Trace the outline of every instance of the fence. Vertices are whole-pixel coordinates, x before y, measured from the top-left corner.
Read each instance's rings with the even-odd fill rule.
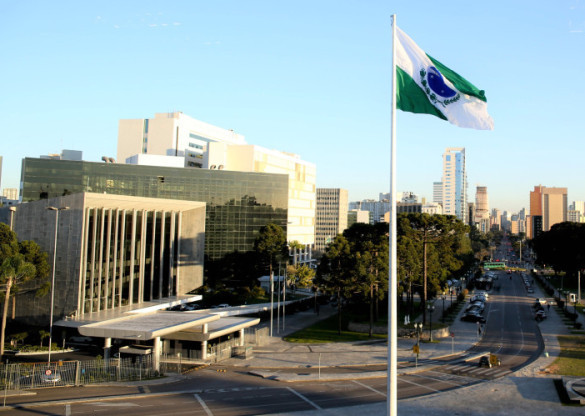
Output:
[[[245,328],[245,338],[247,344],[253,344],[257,346],[261,346],[267,344],[270,338],[269,331],[269,327],[265,327],[261,328]]]
[[[140,356],[135,358],[108,360],[99,359],[88,361],[70,361],[47,364],[48,363],[20,363],[0,365],[0,383],[2,389],[13,390],[34,389],[59,386],[75,386],[105,382],[118,381],[132,381],[159,376],[158,372],[152,370],[152,356]]]

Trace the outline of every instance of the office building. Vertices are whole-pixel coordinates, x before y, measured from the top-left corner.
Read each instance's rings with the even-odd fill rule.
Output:
[[[173,112],[169,113],[156,113],[154,118],[148,119],[124,119],[119,121],[117,155],[118,163],[127,163],[127,159],[135,155],[141,154],[156,155],[182,158],[184,167],[203,167],[204,152],[208,144],[212,142],[221,142],[233,144],[246,144],[244,136],[238,134],[233,131],[214,126],[192,118],[180,112]]]
[[[337,188],[317,188],[316,199],[316,214],[315,237],[315,251],[324,252],[327,245],[346,229],[348,225],[348,190]]]
[[[312,163],[304,161],[297,155],[268,149],[253,145],[235,145],[223,143],[208,143],[203,162],[204,167],[217,168],[221,166],[223,170],[243,172],[273,173],[287,175],[289,179],[288,188],[288,198],[287,241],[296,241],[307,246],[313,246],[315,242],[316,176],[316,166]]]
[[[443,156],[442,197],[444,215],[453,215],[460,219],[464,223],[468,223],[467,207],[467,183],[465,159],[465,148],[447,148]]]
[[[368,211],[370,214],[370,223],[372,224],[384,221],[384,215],[390,211],[390,201],[386,199],[382,199],[378,201],[371,199],[366,199],[366,200],[350,202],[349,206],[349,210],[357,210]]]
[[[18,189],[16,188],[4,188],[2,191],[2,195],[5,199],[14,201],[18,200]]]
[[[353,224],[358,223],[370,224],[371,222],[370,213],[369,211],[352,209],[354,210],[348,210],[348,224],[347,228],[350,228]]]
[[[288,175],[199,169],[141,166],[111,163],[25,158],[22,165],[21,178],[21,201],[26,202],[84,192],[204,202],[206,206],[205,231],[205,259],[218,260],[231,253],[252,251],[255,239],[261,227],[272,222],[287,230]]]
[[[432,196],[433,194],[432,202],[442,204],[443,202],[443,183],[441,182],[433,182],[433,191]]]
[[[247,144],[243,136],[234,132],[196,120],[180,112],[154,114],[154,119],[120,120],[118,139],[118,162],[123,163],[154,166],[197,168],[232,171],[285,174],[289,176],[288,202],[287,237],[288,241],[296,241],[309,247],[314,244],[315,228],[316,170],[314,164],[302,160],[300,156]]]
[[[534,187],[534,190],[530,192],[530,203],[531,229],[526,231],[528,238],[535,238],[542,232],[549,231],[554,224],[567,221],[567,188],[551,188],[540,185]]]

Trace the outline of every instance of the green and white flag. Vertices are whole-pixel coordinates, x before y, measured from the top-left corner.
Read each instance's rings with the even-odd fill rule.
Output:
[[[485,130],[493,130],[494,123],[487,111],[487,103],[484,91],[479,89],[458,74],[428,55],[407,36],[400,28],[396,27],[396,83],[397,87],[396,98],[396,107],[406,112],[429,114],[442,118],[457,126]]]

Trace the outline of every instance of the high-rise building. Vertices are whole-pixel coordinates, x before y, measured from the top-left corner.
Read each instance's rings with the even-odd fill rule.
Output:
[[[475,221],[475,224],[479,231],[483,233],[486,233],[490,231],[490,224],[489,220],[490,216],[489,211],[489,202],[487,188],[486,186],[477,186],[476,191]]]
[[[432,202],[442,204],[443,202],[443,183],[441,182],[433,182],[433,195]]]
[[[214,126],[192,118],[180,112],[173,112],[169,113],[156,113],[153,119],[124,119],[119,121],[117,156],[118,163],[125,163],[128,158],[141,154],[158,155],[184,158],[184,167],[203,167],[203,155],[208,143],[215,142],[220,142],[232,144],[246,144],[244,136],[238,134],[233,131]]]
[[[567,221],[567,188],[550,188],[540,185],[534,187],[534,191],[530,191],[530,202],[531,230],[527,230],[528,238],[536,238],[541,232],[549,231],[553,225],[562,222]]]
[[[551,188],[545,187],[542,194],[543,200],[542,204],[543,212],[543,231],[549,231],[552,226],[558,223],[567,221],[567,188]]]
[[[10,200],[18,200],[18,189],[16,188],[4,188],[2,191],[2,195],[5,199]]]
[[[353,224],[358,223],[360,223],[371,224],[370,213],[369,211],[353,209],[348,211],[348,224],[347,228],[350,228]]]
[[[453,215],[460,219],[462,222],[467,223],[468,216],[467,213],[467,182],[465,160],[465,148],[447,148],[443,156],[442,198],[443,206],[443,211],[445,215]]]
[[[287,237],[288,241],[296,241],[309,247],[314,244],[315,226],[316,166],[303,160],[297,155],[247,144],[242,135],[194,119],[180,112],[156,113],[154,119],[120,120],[118,139],[118,162],[123,163],[157,166],[196,168],[245,172],[272,173],[286,174],[289,178],[289,199],[288,204]]]
[[[337,235],[342,233],[347,228],[348,220],[348,191],[344,189],[334,188],[317,188],[316,199],[315,245],[315,250],[323,252],[327,246]]]

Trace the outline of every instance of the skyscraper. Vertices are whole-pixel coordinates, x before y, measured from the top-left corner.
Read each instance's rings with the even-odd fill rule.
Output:
[[[467,182],[465,160],[465,148],[447,148],[443,156],[442,198],[443,206],[443,211],[445,215],[454,215],[466,224],[467,222]]]
[[[477,186],[476,191],[475,221],[477,227],[482,233],[486,233],[490,231],[489,210],[489,202],[487,188],[486,186]]]
[[[541,232],[549,231],[554,224],[567,221],[567,188],[549,188],[539,185],[534,187],[534,191],[530,191],[530,207],[531,227],[527,232],[529,238],[536,238]]]
[[[344,189],[334,188],[317,188],[316,199],[315,247],[317,251],[324,251],[326,247],[337,235],[342,233],[347,228],[348,220],[348,191]]]

